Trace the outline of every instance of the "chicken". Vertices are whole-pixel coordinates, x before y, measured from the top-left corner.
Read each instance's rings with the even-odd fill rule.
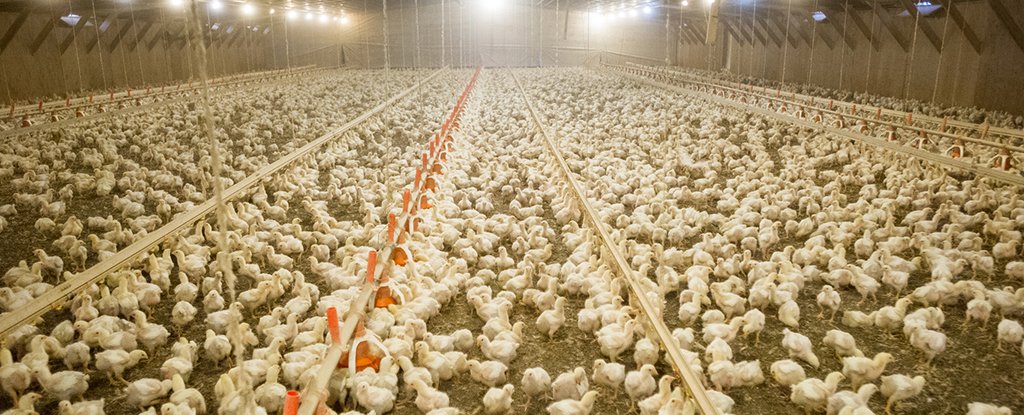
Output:
[[[46,366],[33,369],[32,372],[35,377],[47,394],[59,400],[70,400],[77,397],[81,402],[85,393],[88,389],[89,376],[80,372],[74,371],[62,371],[52,374]]]
[[[822,341],[826,345],[834,348],[836,353],[837,357],[855,356],[860,357],[864,356],[862,352],[857,348],[855,339],[850,334],[840,330],[834,329],[830,329],[826,334]]]
[[[128,403],[133,406],[141,409],[154,404],[168,395],[172,388],[172,380],[167,379],[163,380],[159,380],[150,378],[143,378],[130,383],[124,390]]]
[[[528,399],[526,407],[529,407],[529,402],[535,397],[546,395],[551,389],[551,379],[548,373],[541,367],[527,368],[523,374],[521,381],[521,390],[527,395]]]
[[[507,366],[501,362],[495,361],[485,361],[481,362],[476,360],[469,360],[467,363],[471,377],[476,381],[492,388],[498,385],[504,384],[506,381]]]
[[[842,359],[843,363],[843,367],[842,372],[845,377],[850,380],[854,388],[858,388],[865,383],[873,381],[879,377],[884,370],[886,366],[892,359],[892,355],[886,352],[882,352],[875,355],[874,359],[869,359],[865,357],[846,357]]]
[[[554,402],[546,408],[549,415],[589,415],[592,409],[598,395],[598,391],[589,391],[579,400],[566,399]]]
[[[35,405],[42,397],[39,393],[30,392],[20,397],[16,402],[16,407],[13,409],[4,410],[3,415],[39,415],[35,410]],[[61,402],[67,402],[66,400]]]
[[[1020,344],[1024,338],[1024,327],[1017,321],[1006,319],[1000,321],[997,327],[997,350],[1002,351],[1003,349],[1003,343],[1008,343],[1012,345]]]
[[[799,333],[791,332],[787,327],[783,332],[782,346],[787,349],[790,358],[794,358],[802,360],[806,362],[815,368],[819,367],[819,358],[814,354],[810,340],[805,336]]]
[[[835,315],[838,310],[841,303],[841,298],[838,292],[830,285],[827,284],[822,286],[821,292],[816,296],[817,303],[819,307],[819,313],[818,318],[823,318],[825,308],[830,309],[831,313],[829,321],[833,321]]]
[[[59,415],[104,415],[105,398],[100,398],[102,399],[73,403],[66,400],[60,401],[58,405]]]
[[[657,371],[653,365],[645,365],[637,370],[628,372],[625,378],[624,383],[627,394],[634,403],[653,394],[657,387],[657,382],[655,378]]]
[[[510,384],[506,384],[500,388],[490,388],[486,393],[483,398],[484,413],[488,415],[495,415],[508,413],[511,409],[513,400],[512,395],[514,390],[514,386]]]
[[[866,407],[871,398],[878,390],[878,386],[869,383],[862,386],[858,389],[856,393],[851,391],[841,391],[836,393],[829,397],[826,412],[829,414],[837,414],[845,409],[849,411],[857,408]]]
[[[799,322],[800,316],[800,309],[797,303],[793,300],[789,300],[779,307],[778,316],[779,320],[791,328],[798,329],[800,324]]]
[[[947,338],[945,334],[919,326],[916,326],[911,328],[910,337],[910,343],[916,348],[923,353],[925,360],[924,365],[928,367],[937,355],[945,351],[947,343]]]
[[[3,389],[11,398],[11,402],[18,402],[20,394],[30,387],[32,380],[32,372],[29,366],[21,362],[14,362],[11,351],[6,347],[0,347],[0,385]]]
[[[926,382],[924,376],[916,376],[912,378],[908,376],[900,374],[894,375],[882,376],[880,390],[883,396],[887,398],[885,410],[887,414],[891,414],[891,409],[893,404],[903,400],[911,399],[921,393]]]
[[[828,400],[831,395],[835,393],[838,383],[844,379],[843,373],[835,372],[828,374],[825,381],[814,378],[809,378],[790,386],[791,390],[790,400],[795,404],[803,408],[805,412],[821,412],[826,409]]]
[[[552,394],[552,400],[557,401],[567,399],[579,400],[586,393],[589,388],[589,384],[586,376],[585,369],[578,367],[570,371],[559,374],[551,384]]]
[[[101,371],[106,372],[107,377],[113,384],[115,379],[124,384],[128,383],[123,377],[123,372],[137,365],[143,359],[148,358],[147,352],[140,350],[135,350],[128,352],[118,349],[102,351],[96,354],[96,368]]]
[[[229,357],[232,349],[231,343],[226,335],[218,335],[212,330],[208,329],[206,332],[206,339],[204,342],[205,357],[217,364]]]
[[[511,363],[516,357],[519,344],[511,341],[501,340],[490,341],[484,334],[477,337],[477,343],[484,355],[489,359],[497,360],[507,364]]]
[[[383,414],[391,411],[394,407],[395,395],[388,389],[378,387],[365,383],[360,383],[355,386],[355,394],[356,402],[361,406],[369,410],[375,411],[377,413]]]
[[[596,359],[592,366],[592,379],[595,384],[602,385],[611,389],[617,393],[624,381],[626,376],[625,365],[618,363],[609,363],[600,359]]]
[[[565,314],[565,297],[560,297],[555,301],[554,308],[543,312],[536,320],[536,326],[538,331],[545,334],[550,338],[552,338],[559,328],[564,324],[566,319]]]
[[[1012,411],[1010,408],[1003,406],[1002,407],[985,403],[973,402],[968,405],[967,415],[1012,415]]]
[[[206,410],[206,406],[205,397],[196,389],[186,387],[184,380],[180,374],[174,374],[171,376],[172,392],[169,399],[170,403],[179,406],[184,405],[192,410],[197,414],[205,414]],[[283,401],[283,393],[281,398]]]
[[[428,385],[419,379],[413,381],[412,386],[416,392],[415,404],[419,410],[425,413],[438,409],[449,407],[449,398],[447,394]]]
[[[615,362],[620,354],[632,346],[635,326],[635,321],[629,319],[620,329],[613,325],[606,326],[597,332],[597,338],[602,354],[610,358],[611,362]]]
[[[799,364],[792,360],[787,359],[774,362],[769,369],[776,382],[783,386],[788,386],[796,384],[807,378],[804,369]]]

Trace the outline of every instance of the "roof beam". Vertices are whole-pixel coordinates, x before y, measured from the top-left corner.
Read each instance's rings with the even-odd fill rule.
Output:
[[[754,37],[755,37],[760,41],[762,45],[767,46],[768,42],[764,36],[759,32],[755,23],[754,24],[754,19],[751,19],[750,24],[751,31]],[[744,26],[746,23],[744,21]]]
[[[87,22],[94,17],[89,13],[83,13],[79,18],[75,25],[71,28],[72,32],[67,34],[62,41],[59,46],[59,50],[62,56],[67,49],[77,36],[77,31],[84,27]]]
[[[834,14],[840,11],[840,9],[830,9],[831,13],[827,15],[826,19],[837,32],[839,37],[852,49],[856,47],[850,35],[848,28],[848,24],[844,21],[842,21],[838,18],[834,17]],[[843,10],[843,20],[846,20],[847,13]]]
[[[751,36],[746,30],[745,26],[745,22],[740,18],[737,25],[734,25],[734,28],[745,38],[746,42],[752,45],[754,44],[753,38]]]
[[[879,51],[880,43],[877,38],[873,35],[872,31],[865,23],[863,19],[855,10],[849,13],[850,18],[854,24],[865,37],[869,42],[875,51]]]
[[[55,24],[56,19],[52,18],[49,18],[44,26],[41,30],[37,35],[30,46],[30,55],[34,56],[45,40],[49,36],[52,31]]]
[[[917,21],[916,26],[920,28],[931,44],[935,47],[937,51],[941,52],[943,47],[942,40],[926,20],[922,19],[916,6],[912,0],[900,0],[901,4],[906,8],[911,17],[914,17]]]
[[[145,37],[148,32],[154,24],[152,21],[147,21],[143,26],[141,30],[136,33],[134,37],[134,40],[129,47],[129,51],[132,52],[136,49],[138,45]]]
[[[86,46],[86,54],[90,53],[93,49],[99,42],[101,37],[105,31],[101,30],[98,27],[96,31],[96,35]],[[100,27],[108,26],[111,22],[117,15],[108,15],[104,20]]]
[[[900,32],[893,22],[891,17],[883,7],[882,7],[876,2],[874,5],[874,12],[885,27],[905,52],[909,52],[909,43],[905,36]]]
[[[782,47],[782,39],[775,34],[771,29],[768,23],[763,19],[755,19],[756,22],[760,24],[768,36],[770,37],[777,47]]]
[[[25,7],[18,15],[7,30],[2,38],[0,38],[0,54],[2,54],[7,48],[9,44],[20,30],[31,12],[32,7]]]
[[[773,13],[769,13],[769,18],[779,27],[780,31],[792,47],[794,48],[798,47],[799,38],[797,39],[796,35],[789,30],[788,29],[788,19],[782,19],[778,13],[771,12]]]
[[[736,41],[742,45],[744,41],[736,32],[733,28],[728,22],[727,20],[723,19],[719,19],[719,22],[724,28]]]
[[[962,32],[965,38],[975,51],[975,52],[980,54],[984,46],[966,19],[956,7],[954,2],[950,2],[947,8],[947,12]]]
[[[804,25],[798,24],[804,17],[795,12],[790,15],[797,18],[796,30],[797,34],[801,37],[806,44],[810,46],[812,44],[812,40],[810,35],[807,30],[806,25],[806,21]]]
[[[836,42],[826,30],[822,26],[821,30],[816,30],[816,32],[821,38],[825,43],[827,47],[831,50],[835,48]]]
[[[988,0],[991,9],[1009,32],[1014,41],[1021,50],[1024,51],[1024,32],[1014,19],[1012,14],[1001,0]]]
[[[120,31],[115,38],[107,48],[109,53],[113,53],[114,50],[122,40],[127,33],[133,26],[135,20],[128,20],[127,24],[122,27]]]

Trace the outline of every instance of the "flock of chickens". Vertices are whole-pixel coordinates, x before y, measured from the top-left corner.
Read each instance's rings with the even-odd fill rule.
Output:
[[[1021,245],[1024,217],[1020,191],[980,179],[957,181],[933,167],[625,80],[614,74],[582,69],[529,69],[516,72],[606,227],[639,276],[646,295],[674,330],[667,346],[680,348],[720,412],[860,414],[941,410],[979,415],[1019,412],[1024,343]],[[288,389],[305,390],[328,348],[326,309],[347,310],[359,292],[370,248],[379,246],[388,213],[396,211],[426,142],[468,77],[468,71],[451,71],[228,204],[222,224],[210,217],[76,296],[61,309],[7,335],[0,353],[1,414],[192,414],[279,413]],[[365,330],[381,340],[379,370],[336,370],[327,390],[326,410],[341,413],[613,413],[622,407],[643,414],[689,414],[696,410],[661,355],[661,344],[629,299],[628,284],[604,259],[600,242],[574,202],[507,71],[483,71],[424,221],[407,242],[414,260],[389,275],[405,302],[368,313]],[[196,113],[185,106],[158,113],[112,119],[71,131],[1,144],[0,177],[9,178],[0,209],[7,232],[37,231],[32,257],[5,272],[0,306],[11,311],[211,196],[208,156]],[[347,70],[280,87],[258,89],[216,106],[214,118],[226,157],[222,178],[229,185],[383,99],[381,72]],[[110,217],[75,217],[81,199],[111,200]],[[954,395],[948,368],[987,385]],[[391,92],[408,86],[427,72],[390,73]],[[997,347],[963,360],[974,338],[988,338]],[[530,343],[553,345],[568,342],[578,353],[551,353]],[[457,316],[466,326],[437,330]],[[223,230],[228,249],[217,247]]]
[[[829,99],[884,108],[899,111],[916,113],[938,118],[949,117],[950,119],[979,124],[986,122],[996,127],[1015,128],[1024,128],[1024,115],[1017,115],[1001,111],[988,110],[976,107],[944,106],[935,103],[912,99],[904,99],[848,90],[842,90],[810,84],[788,83],[784,84],[778,81],[746,75],[687,68],[684,72],[692,72],[704,77],[710,77],[753,86],[775,89]]]

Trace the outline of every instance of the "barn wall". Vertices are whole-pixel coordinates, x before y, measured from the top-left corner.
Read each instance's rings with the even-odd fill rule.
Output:
[[[915,99],[944,105],[975,106],[1024,114],[1024,100],[1004,85],[1020,84],[1024,78],[1019,68],[1024,67],[1024,54],[985,2],[955,4],[979,37],[983,46],[980,53],[971,46],[960,29],[951,18],[947,24],[945,16],[922,18],[920,24],[929,25],[940,38],[946,37],[941,54],[919,28],[914,36],[914,18],[892,16],[895,27],[909,43],[907,52],[902,48],[881,21],[869,11],[854,11],[869,27],[868,36],[861,32],[850,17],[845,17],[841,11],[825,11],[839,26],[824,22],[813,24],[813,47],[797,34],[796,24],[789,26],[795,42],[787,41],[782,27],[770,24],[770,29],[782,42],[776,45],[760,24],[758,30],[769,44],[764,46],[751,32],[752,10],[743,11],[742,19],[730,18],[729,23],[743,26],[754,41],[753,45],[737,32],[737,39],[722,27],[719,34],[733,44],[731,50],[717,44],[711,54],[705,45],[680,45],[681,66],[730,72],[792,83],[807,83],[820,86],[901,98]],[[1023,25],[1024,5],[1019,2],[1004,2],[1014,10],[1012,14]],[[845,19],[848,43],[843,41],[842,27]],[[831,49],[822,37],[829,37],[834,43]],[[877,39],[878,48],[871,47],[870,37]]]
[[[150,85],[160,85],[198,78],[197,59],[190,50],[190,40],[184,34],[184,14],[166,14],[146,31],[144,21],[133,22],[127,13],[107,19],[101,18],[98,25],[90,23],[77,30],[57,23],[47,35],[46,27],[52,18],[46,14],[34,13],[27,18],[0,57],[0,81],[3,85],[0,95],[5,101],[51,96],[62,97],[69,93],[77,96],[82,91],[101,93],[131,86],[137,89]],[[265,21],[260,23],[225,22],[215,34],[220,41],[212,42],[208,50],[208,68],[210,76],[215,76],[275,68],[271,48],[273,34],[263,32],[270,23]],[[7,29],[13,26],[18,14],[0,13],[0,28]],[[257,32],[244,28],[258,25]],[[63,54],[59,47],[69,41]],[[226,33],[228,27],[233,25],[232,33]]]
[[[211,76],[307,65],[365,67],[402,67],[475,66],[525,66],[584,65],[602,61],[618,63],[630,61],[658,64],[675,61],[677,49],[667,47],[666,39],[676,37],[674,25],[666,36],[665,16],[662,12],[595,21],[586,10],[545,9],[508,5],[497,13],[489,13],[473,2],[464,6],[448,2],[413,7],[415,0],[393,1],[386,14],[387,39],[384,12],[348,9],[348,24],[298,14],[289,18],[284,12],[243,20],[235,12],[210,13],[200,10],[200,20],[208,42],[208,69]],[[130,13],[123,13],[76,30],[58,23],[33,53],[32,45],[48,23],[65,11],[51,15],[35,10],[0,56],[0,81],[5,85],[0,95],[5,101],[80,94],[82,90],[96,93],[187,81],[198,77],[198,61],[186,36],[184,12],[162,11],[148,31],[142,32],[145,21],[132,22]],[[17,18],[17,13],[0,13],[0,28],[9,28]],[[66,38],[73,40],[62,54],[58,47]],[[100,42],[94,42],[98,31]]]
[[[388,56],[391,67],[439,66],[443,64],[453,66],[548,66],[581,65],[602,60],[617,61],[631,60],[654,64],[664,64],[667,57],[674,60],[675,50],[666,47],[666,31],[663,13],[615,19],[592,20],[587,10],[543,9],[509,5],[497,12],[488,12],[476,3],[458,6],[435,4],[413,8],[410,1],[405,1],[410,6],[387,10]],[[384,18],[379,12],[360,22],[358,32],[345,46],[347,56],[353,57],[350,63],[373,66],[384,66]]]

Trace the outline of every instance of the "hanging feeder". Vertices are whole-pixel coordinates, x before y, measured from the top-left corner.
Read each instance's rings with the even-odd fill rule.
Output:
[[[838,114],[836,119],[833,123],[833,127],[836,128],[840,129],[845,128],[845,120],[843,116]]]
[[[990,165],[995,168],[999,168],[1003,170],[1008,171],[1012,169],[1017,164],[1018,160],[1012,156],[1008,149],[1004,147],[1001,150],[999,154],[995,156],[990,159]]]
[[[893,124],[889,126],[889,131],[886,132],[886,141],[891,142],[897,142],[899,138],[896,128]]]
[[[357,324],[352,342],[349,350],[344,353],[339,361],[339,368],[348,368],[350,377],[351,376],[368,368],[372,368],[375,372],[379,370],[382,358],[373,353],[371,345],[375,346],[384,353],[385,356],[390,356],[389,352],[376,334],[371,331],[366,331],[364,322],[361,319]]]
[[[919,130],[918,135],[914,141],[914,145],[917,149],[921,149],[923,150],[926,145],[930,145],[931,141],[927,135],[924,130]]]
[[[956,159],[962,158],[967,156],[967,154],[965,146],[961,139],[958,137],[953,145],[946,149],[945,153],[948,157]]]

